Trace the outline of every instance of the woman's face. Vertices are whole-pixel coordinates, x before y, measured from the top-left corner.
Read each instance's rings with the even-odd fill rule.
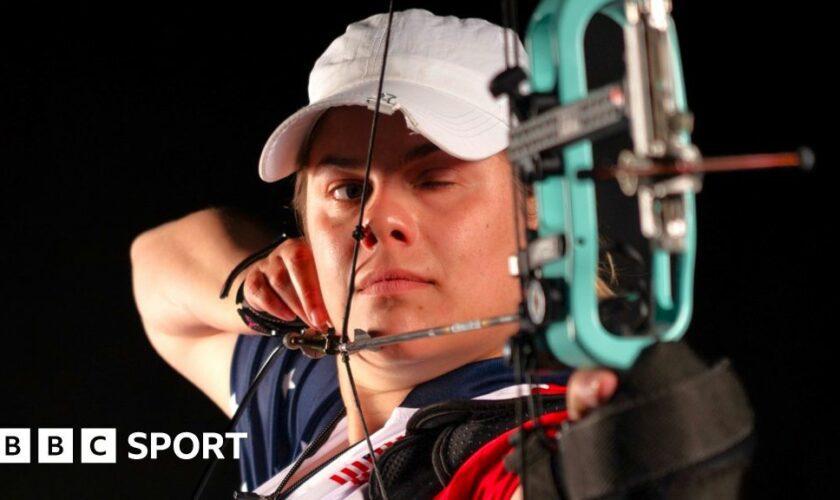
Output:
[[[514,253],[513,196],[509,162],[503,153],[478,161],[462,161],[440,150],[422,136],[407,129],[403,115],[380,115],[363,221],[367,233],[360,246],[349,329],[362,328],[377,337],[495,315],[515,313],[519,301],[518,280],[508,274],[507,258]],[[332,108],[324,115],[313,140],[307,168],[305,224],[315,261],[322,293],[332,324],[341,329],[354,244],[352,233],[357,223],[372,112],[362,107]],[[434,377],[469,362],[499,355],[506,339],[516,329],[510,326],[463,334],[397,344],[378,351],[366,351],[353,358],[369,376],[415,384]]]

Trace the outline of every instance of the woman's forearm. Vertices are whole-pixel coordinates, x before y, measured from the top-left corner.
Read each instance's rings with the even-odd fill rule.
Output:
[[[134,295],[144,325],[148,334],[178,336],[204,336],[220,332],[230,332],[247,330],[235,310],[234,293],[243,276],[239,276],[227,299],[219,299],[219,293],[228,274],[242,259],[268,243],[276,236],[253,218],[232,209],[212,208],[193,213],[149,230],[139,235],[131,245],[131,255]]]

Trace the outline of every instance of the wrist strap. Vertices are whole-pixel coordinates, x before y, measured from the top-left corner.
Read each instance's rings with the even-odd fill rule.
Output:
[[[289,322],[284,321],[267,313],[253,309],[244,298],[244,280],[238,288],[235,299],[238,313],[247,327],[261,334],[273,336],[290,331],[297,330],[306,326],[300,319]],[[227,277],[220,294],[221,299],[226,298],[235,279],[243,270],[258,260],[264,258],[284,241],[289,238],[284,232],[270,244],[247,257],[236,266]]]
[[[236,296],[237,312],[245,324],[254,331],[265,335],[274,336],[290,331],[297,330],[306,326],[302,321],[296,319],[290,322],[284,321],[267,313],[253,309],[244,298],[244,280],[237,289]]]

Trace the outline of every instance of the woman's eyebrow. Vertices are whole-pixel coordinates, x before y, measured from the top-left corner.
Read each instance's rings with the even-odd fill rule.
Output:
[[[358,158],[342,156],[337,154],[327,154],[320,159],[315,166],[316,168],[320,167],[329,166],[354,169],[355,168],[364,168],[364,161]],[[412,148],[401,157],[400,164],[403,165],[415,161],[439,151],[441,148],[430,142],[425,142]]]
[[[424,142],[406,152],[402,157],[401,164],[409,163],[434,153],[441,150],[438,146],[430,142]]]
[[[315,168],[327,166],[330,166],[346,168],[361,168],[363,165],[363,161],[356,158],[347,157],[331,154],[327,154],[320,159],[315,166]]]

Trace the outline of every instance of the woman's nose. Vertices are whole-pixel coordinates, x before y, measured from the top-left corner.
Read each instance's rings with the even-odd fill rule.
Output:
[[[365,209],[364,236],[362,240],[362,245],[369,250],[374,248],[377,244],[390,245],[408,245],[413,243],[416,232],[416,228],[414,224],[414,219],[408,206],[409,201],[398,193],[388,192],[382,192],[386,189],[382,189],[372,194]]]

